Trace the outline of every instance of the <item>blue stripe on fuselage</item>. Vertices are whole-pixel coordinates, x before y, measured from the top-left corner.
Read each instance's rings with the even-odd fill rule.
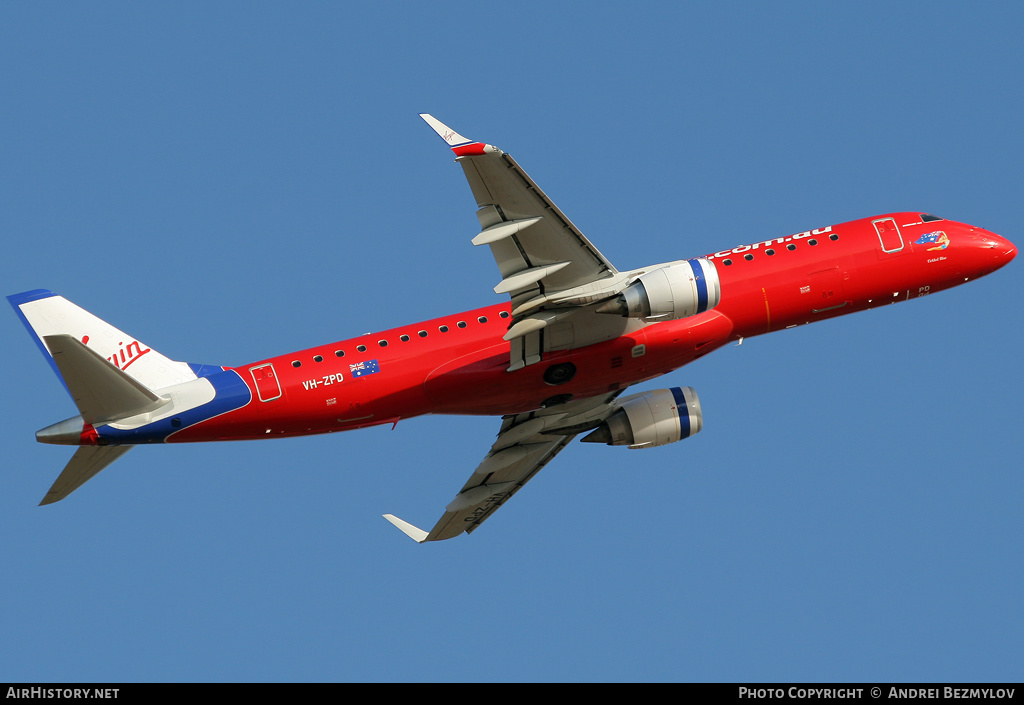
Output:
[[[251,401],[251,391],[235,370],[228,370],[204,377],[214,386],[215,397],[209,402],[174,415],[134,429],[117,429],[110,426],[103,426],[97,429],[101,438],[113,444],[128,444],[161,443],[174,433],[206,420],[245,406]]]
[[[224,367],[211,365],[191,363],[187,363],[189,367],[197,377],[209,377],[213,375],[218,374],[224,371]]]

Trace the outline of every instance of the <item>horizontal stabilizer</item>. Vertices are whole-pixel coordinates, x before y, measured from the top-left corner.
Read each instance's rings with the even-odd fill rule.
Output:
[[[78,449],[64,469],[40,503],[40,506],[56,502],[64,498],[132,448],[134,446],[83,446]]]
[[[125,372],[119,369],[71,335],[45,335],[43,339],[81,414],[84,422],[96,426],[115,420],[154,410],[169,402],[167,398],[157,395]]]

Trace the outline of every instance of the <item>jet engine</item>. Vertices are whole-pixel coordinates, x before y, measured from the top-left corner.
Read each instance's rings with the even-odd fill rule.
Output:
[[[651,391],[629,396],[621,400],[617,409],[595,430],[581,440],[587,442],[611,445],[626,445],[633,449],[660,446],[675,442],[695,434],[701,430],[703,424],[701,406],[696,392],[691,386]]]
[[[720,302],[720,281],[714,264],[705,258],[698,258],[657,268],[641,275],[615,298],[598,308],[598,312],[642,319],[646,321],[673,320],[695,315],[715,307]]]

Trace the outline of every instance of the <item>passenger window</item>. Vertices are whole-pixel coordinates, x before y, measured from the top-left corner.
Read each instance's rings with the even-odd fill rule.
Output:
[[[378,341],[378,345],[381,347],[387,347],[388,343],[388,341],[383,339]]]
[[[366,346],[364,345],[358,345],[357,347],[357,351],[360,352],[365,352],[366,350]]]
[[[488,319],[484,316],[482,316],[477,319],[479,323],[486,323]]]
[[[410,340],[410,336],[406,334],[404,334],[400,336],[400,340],[403,342],[407,342]]]
[[[505,311],[503,311],[499,314],[501,318],[508,318],[509,316],[509,312]]]
[[[795,250],[796,249],[796,245],[791,243],[787,245],[787,249],[791,251]]]
[[[729,266],[733,264],[732,260],[730,259],[726,259],[722,261],[725,266]]]
[[[297,368],[301,366],[301,362],[297,360],[293,361],[291,363],[292,366]]]
[[[753,260],[754,256],[753,255],[748,253],[744,255],[744,259],[748,261],[749,261]]]
[[[774,249],[768,249],[764,252],[769,256],[773,256],[775,253]]]
[[[419,330],[418,333],[419,337],[425,338],[429,334],[424,330]]]
[[[314,361],[319,363],[323,361],[323,357],[320,355],[315,355],[313,358]]]
[[[467,323],[464,321],[460,321],[456,324],[460,328],[465,328],[467,327]]]
[[[344,357],[346,353],[342,350],[336,350],[334,354],[338,357]]]
[[[449,331],[449,327],[447,325],[443,325],[439,327],[439,331],[443,333]]]

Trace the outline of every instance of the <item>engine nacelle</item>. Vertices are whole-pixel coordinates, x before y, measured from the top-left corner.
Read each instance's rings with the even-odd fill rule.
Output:
[[[620,401],[619,408],[595,430],[581,440],[585,442],[605,443],[609,445],[626,445],[633,449],[660,446],[675,442],[698,433],[702,428],[703,423],[701,407],[696,391],[691,387],[677,387],[646,392],[627,397]]]
[[[720,301],[721,287],[715,264],[704,258],[697,258],[659,268],[643,274],[626,288],[619,296],[597,309],[602,313],[611,313],[647,321],[674,320],[698,314],[715,307]]]

